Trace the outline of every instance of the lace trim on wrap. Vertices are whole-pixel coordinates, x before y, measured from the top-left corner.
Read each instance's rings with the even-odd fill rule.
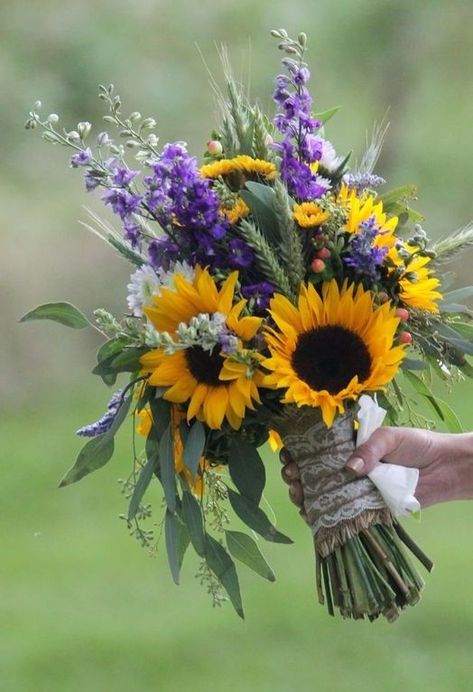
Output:
[[[337,416],[331,428],[327,428],[321,419],[319,410],[306,407],[299,408],[287,406],[284,414],[273,421],[273,426],[278,432],[292,458],[298,465],[304,494],[304,507],[313,533],[315,547],[323,557],[331,553],[335,548],[373,523],[392,524],[392,517],[380,494],[369,478],[356,479],[343,467],[355,448],[353,437],[353,412]]]

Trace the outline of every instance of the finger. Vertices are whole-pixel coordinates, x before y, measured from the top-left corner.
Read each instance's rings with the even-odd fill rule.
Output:
[[[290,484],[294,481],[300,479],[299,468],[294,462],[291,462],[285,466],[283,466],[281,470],[281,474],[282,478],[285,483]]]
[[[280,451],[279,454],[280,462],[284,465],[286,465],[292,462],[292,458],[287,448],[283,447]]]
[[[346,468],[357,476],[365,475],[369,473],[379,464],[382,459],[386,457],[398,447],[399,443],[399,438],[398,429],[386,427],[377,429],[364,444],[360,445],[355,451],[346,464]]]

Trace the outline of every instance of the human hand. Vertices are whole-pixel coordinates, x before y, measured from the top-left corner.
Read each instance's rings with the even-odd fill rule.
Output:
[[[437,433],[423,429],[383,427],[375,431],[368,440],[354,451],[346,466],[355,476],[362,476],[367,474],[383,461],[390,463],[419,468],[419,479],[415,494],[423,508],[440,502],[463,499],[473,499],[473,434],[457,434]],[[282,475],[284,481],[289,484],[289,494],[292,501],[303,511],[303,494],[298,467],[291,459],[287,450],[283,449],[279,455],[283,464]]]

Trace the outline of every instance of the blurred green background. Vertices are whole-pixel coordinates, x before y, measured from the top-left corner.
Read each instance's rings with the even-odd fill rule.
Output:
[[[102,130],[97,84],[114,82],[128,112],[135,110],[157,118],[162,142],[183,139],[200,156],[216,116],[212,95],[196,43],[217,80],[220,74],[216,44],[227,43],[237,75],[251,75],[251,91],[272,113],[271,92],[280,57],[268,30],[279,26],[308,33],[316,110],[343,105],[327,132],[340,153],[353,148],[355,157],[362,154],[366,131],[389,110],[390,129],[378,170],[393,185],[414,181],[419,187],[418,207],[426,216],[425,227],[434,238],[450,232],[473,219],[471,187],[473,159],[473,6],[470,2],[338,0],[254,1],[100,0],[73,3],[67,0],[17,0],[0,6],[0,87],[2,95],[0,186],[2,333],[0,341],[0,434],[3,468],[0,496],[2,515],[0,575],[0,686],[8,692],[147,691],[227,690],[231,692],[304,690],[464,690],[470,688],[473,641],[473,595],[471,535],[473,504],[461,503],[427,510],[420,525],[407,521],[409,529],[438,564],[429,578],[423,602],[393,625],[334,621],[315,603],[312,549],[309,533],[286,498],[275,457],[267,456],[267,500],[278,516],[278,525],[295,539],[294,546],[261,546],[278,574],[277,584],[268,584],[241,569],[247,619],[243,624],[228,607],[212,611],[209,599],[193,578],[198,565],[187,555],[181,588],[172,585],[161,549],[154,560],[130,537],[118,515],[126,509],[116,480],[129,474],[129,439],[126,434],[111,465],[74,487],[58,491],[57,483],[81,446],[73,431],[101,414],[109,394],[92,375],[97,336],[42,323],[18,325],[18,317],[39,303],[67,298],[89,314],[99,304],[119,314],[124,308],[128,266],[77,223],[87,217],[83,205],[104,213],[99,201],[84,193],[80,174],[67,168],[68,153],[21,129],[27,112],[39,97],[45,114],[57,111],[69,129],[85,118]],[[471,386],[464,382],[449,397],[467,429],[473,426]],[[462,282],[469,281],[472,253],[451,267]],[[153,497],[159,523],[159,495]]]

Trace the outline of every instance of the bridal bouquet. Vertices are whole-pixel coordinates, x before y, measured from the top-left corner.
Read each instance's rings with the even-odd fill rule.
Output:
[[[145,520],[160,510],[171,575],[177,584],[186,551],[190,544],[201,560],[198,576],[217,604],[227,595],[238,613],[243,615],[236,560],[272,582],[275,578],[261,551],[259,537],[278,543],[291,543],[260,506],[266,473],[258,449],[269,440],[274,448],[284,445],[301,469],[306,512],[312,528],[316,557],[316,581],[319,600],[345,617],[394,620],[405,606],[417,603],[423,583],[410,559],[413,553],[429,570],[432,564],[399,524],[398,517],[419,509],[414,496],[416,471],[387,466],[380,478],[353,479],[343,468],[355,445],[386,417],[390,424],[429,424],[418,404],[421,399],[453,432],[460,429],[455,413],[430,390],[433,374],[446,381],[473,373],[465,354],[473,354],[473,325],[461,299],[472,294],[471,288],[448,292],[437,274],[441,263],[473,241],[473,230],[466,228],[432,245],[422,227],[420,215],[410,207],[416,189],[408,185],[385,193],[385,181],[374,172],[385,128],[377,128],[361,162],[349,168],[349,156],[339,156],[325,134],[325,125],[338,109],[313,114],[304,33],[292,40],[283,29],[272,32],[285,56],[274,89],[275,115],[271,118],[246,98],[223,53],[225,91],[215,85],[221,122],[211,134],[201,164],[181,141],[160,145],[153,120],[134,112],[125,117],[113,86],[100,87],[100,97],[109,108],[103,120],[119,129],[118,141],[103,130],[90,142],[91,124],[83,121],[73,130],[59,129],[56,113],[41,119],[37,103],[25,126],[42,129],[45,140],[72,148],[71,167],[82,169],[87,191],[101,190],[102,200],[120,220],[120,233],[95,216],[92,227],[132,265],[125,316],[118,318],[99,308],[92,323],[71,303],[42,304],[22,319],[52,319],[75,329],[93,325],[105,337],[93,372],[111,387],[124,373],[127,379],[113,395],[102,418],[77,432],[88,440],[60,485],[66,487],[106,464],[113,455],[115,434],[129,419],[142,444],[134,441],[130,476],[122,485],[129,502],[126,518],[129,529],[145,546],[152,547],[155,539]],[[151,483],[161,483],[164,505],[152,509],[144,498]],[[235,515],[249,530],[234,528]]]

